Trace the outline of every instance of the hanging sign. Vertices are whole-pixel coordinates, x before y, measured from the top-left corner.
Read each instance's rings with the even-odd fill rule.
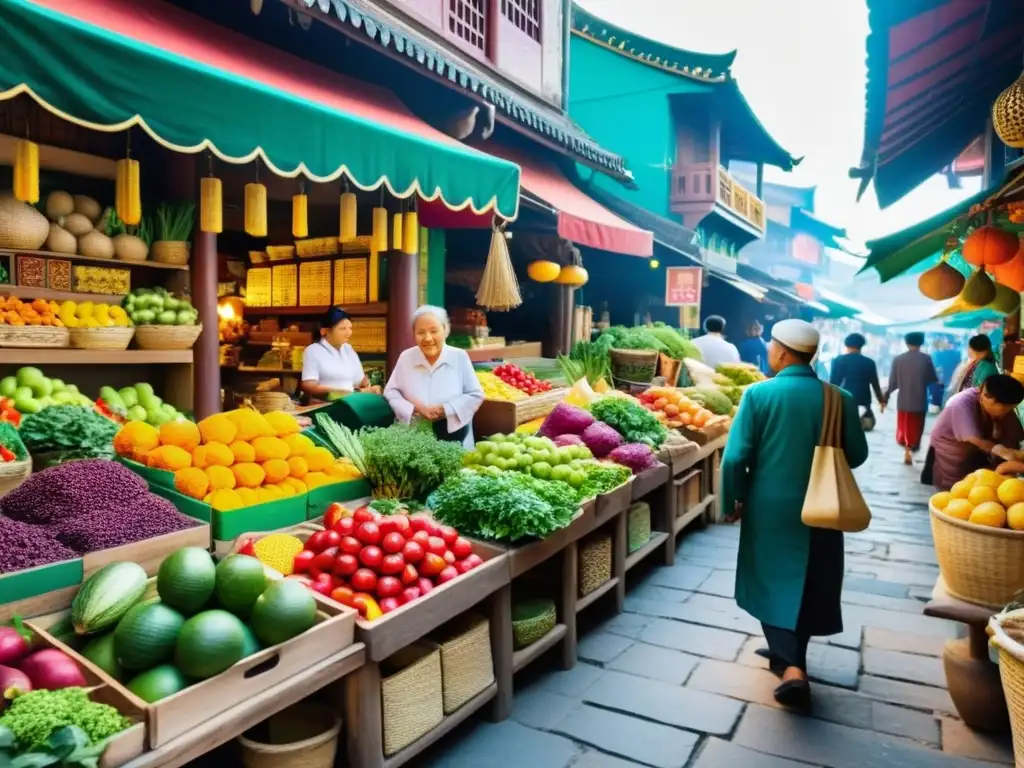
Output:
[[[666,272],[666,292],[665,303],[668,307],[680,307],[680,325],[684,328],[699,328],[699,323],[701,296],[703,276],[701,267],[667,267]]]

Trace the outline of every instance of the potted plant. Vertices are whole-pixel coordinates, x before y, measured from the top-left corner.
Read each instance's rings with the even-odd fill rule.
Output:
[[[157,207],[154,217],[155,239],[151,247],[151,252],[155,261],[166,264],[183,265],[187,264],[189,259],[189,239],[193,230],[195,218],[195,205],[191,202],[170,203],[165,201]]]

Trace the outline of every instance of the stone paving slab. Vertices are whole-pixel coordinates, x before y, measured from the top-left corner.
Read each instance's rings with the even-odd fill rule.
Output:
[[[694,764],[694,768],[791,768],[795,766],[810,766],[811,764],[776,757],[753,751],[719,739],[711,738],[705,743],[698,758]]]
[[[941,657],[947,639],[911,633],[899,632],[873,627],[868,627],[864,634],[864,644],[868,647],[919,655]]]
[[[655,585],[681,590],[693,590],[712,573],[710,568],[676,563],[676,565],[659,569],[650,576],[648,582]]]
[[[637,642],[608,664],[604,665],[608,669],[657,680],[676,685],[683,685],[701,659],[697,656],[678,651]]]
[[[886,702],[928,711],[934,711],[954,715],[956,711],[947,691],[939,688],[866,675],[862,675],[859,689],[861,693]]]
[[[1011,734],[989,734],[972,730],[959,719],[942,718],[941,723],[943,751],[950,754],[1001,764],[1014,765],[1014,755]]]
[[[843,591],[861,592],[894,598],[907,598],[909,593],[909,587],[905,584],[869,578],[859,578],[852,577],[844,579]]]
[[[741,610],[733,603],[730,611],[702,607],[693,601],[700,598],[724,599],[706,595],[694,595],[684,603],[671,603],[638,599],[627,596],[624,610],[654,617],[673,619],[683,622],[729,630],[746,634],[761,633],[761,627],[758,621]]]
[[[889,559],[896,561],[905,561],[929,564],[937,566],[936,554],[933,546],[903,544],[901,543],[894,543],[889,546]]]
[[[865,674],[924,684],[941,688],[946,686],[945,673],[942,661],[938,658],[930,657],[890,650],[868,647],[863,652],[863,666]]]
[[[609,632],[627,637],[638,638],[640,634],[654,619],[645,615],[630,613],[622,613],[607,620],[598,627],[599,631]]]
[[[686,765],[699,738],[696,734],[591,706],[584,706],[552,726],[554,731],[606,752],[659,768],[681,768]]]
[[[628,600],[636,600],[662,602],[672,604],[685,602],[692,596],[693,592],[659,585],[647,580],[628,592]]]
[[[595,750],[587,750],[576,758],[571,765],[571,768],[643,768],[642,764],[632,762]]]
[[[811,680],[853,689],[857,687],[861,660],[859,652],[812,641],[808,648],[808,673]],[[756,653],[758,649],[767,647],[763,638],[753,638],[745,644],[736,662],[742,665],[767,670],[769,661]]]
[[[549,692],[577,698],[581,698],[587,689],[599,680],[605,672],[601,668],[585,663],[577,663],[571,670],[553,672],[547,675],[539,682],[540,687]]]
[[[565,718],[568,714],[582,706],[578,698],[549,692],[537,684],[521,691],[517,690],[513,699],[513,707],[511,717],[519,723],[533,728],[544,729],[550,728],[553,724]]]
[[[603,632],[592,632],[581,639],[578,646],[578,655],[580,659],[602,665],[612,661],[633,645],[633,641],[620,635]]]
[[[442,746],[444,751],[436,756],[418,764],[424,768],[567,768],[582,749],[565,737],[530,728],[512,720],[494,724],[478,722],[469,734]]]
[[[732,661],[736,658],[746,639],[745,635],[739,633],[662,619],[654,621],[640,633],[639,639],[646,643],[691,653],[698,655]]]
[[[697,587],[696,592],[732,599],[734,599],[736,572],[735,570],[723,570],[717,569]]]

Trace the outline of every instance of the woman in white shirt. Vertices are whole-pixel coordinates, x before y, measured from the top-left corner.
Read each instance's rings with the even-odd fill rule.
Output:
[[[485,398],[467,351],[444,344],[451,327],[445,309],[432,306],[422,306],[413,313],[413,330],[417,346],[404,351],[400,356],[383,392],[399,422],[408,424],[417,418],[432,422],[435,435],[440,439],[461,442],[467,448],[473,447],[472,419]]]
[[[339,307],[331,307],[321,318],[321,339],[306,348],[303,355],[301,390],[313,399],[326,400],[333,394],[347,394],[369,388],[369,382],[363,371],[359,357],[348,342],[352,337],[353,328],[350,316]]]

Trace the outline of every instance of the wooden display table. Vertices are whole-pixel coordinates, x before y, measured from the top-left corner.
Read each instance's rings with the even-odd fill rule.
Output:
[[[950,596],[940,575],[932,594],[932,599],[924,608],[925,615],[951,620],[968,625],[968,638],[947,641],[943,653],[943,662],[949,694],[962,720],[973,729],[991,731],[1008,731],[1009,718],[998,667],[991,661],[986,630],[990,618],[997,611],[959,600]]]
[[[669,501],[671,512],[669,522],[663,529],[667,536],[664,542],[664,557],[666,566],[674,564],[677,538],[682,531],[694,522],[703,525],[719,517],[720,493],[720,457],[729,436],[723,435],[701,447],[699,451],[688,453],[672,464],[671,497]]]

